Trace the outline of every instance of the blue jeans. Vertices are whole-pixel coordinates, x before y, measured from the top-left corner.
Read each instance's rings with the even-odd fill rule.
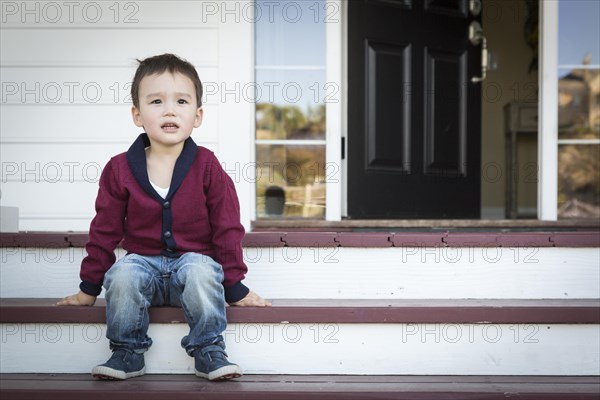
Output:
[[[147,334],[149,323],[148,307],[153,306],[181,306],[190,328],[189,334],[183,338],[181,344],[190,356],[197,349],[222,340],[221,334],[226,328],[226,318],[222,267],[210,257],[195,253],[186,253],[177,258],[172,258],[161,256],[142,256],[135,254],[128,254],[113,265],[105,276],[107,337],[110,341],[111,349],[123,348],[142,353],[151,346],[152,340]]]

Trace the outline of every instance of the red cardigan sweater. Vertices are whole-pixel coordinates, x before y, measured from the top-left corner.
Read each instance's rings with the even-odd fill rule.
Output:
[[[211,151],[195,144],[191,138],[187,139],[175,166],[168,194],[164,199],[152,188],[147,174],[145,149],[150,143],[146,134],[141,134],[128,151],[112,158],[105,167],[101,175],[96,203],[96,215],[90,226],[89,240],[86,245],[87,255],[82,262],[80,275],[82,282],[79,288],[85,293],[96,296],[101,292],[104,275],[116,260],[114,250],[120,242],[128,253],[174,257],[186,252],[194,252],[208,255],[223,266],[225,297],[228,302],[235,302],[245,297],[249,290],[242,282],[247,271],[243,258],[241,242],[245,230],[240,223],[239,204],[233,183]]]

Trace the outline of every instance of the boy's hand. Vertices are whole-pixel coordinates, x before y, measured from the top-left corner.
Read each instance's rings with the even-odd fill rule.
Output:
[[[87,294],[81,291],[78,292],[78,293],[64,298],[56,304],[62,306],[94,306],[96,299],[96,297]]]
[[[272,306],[272,304],[255,293],[251,291],[243,299],[237,302],[229,304],[232,306],[247,307],[268,307]]]

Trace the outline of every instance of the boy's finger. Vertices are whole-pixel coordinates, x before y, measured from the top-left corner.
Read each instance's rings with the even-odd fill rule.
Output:
[[[262,298],[258,297],[260,298],[254,300],[252,303],[253,306],[263,306],[261,307],[267,306],[271,306],[271,303]]]
[[[263,306],[261,307],[267,306],[269,307],[273,305],[268,301],[257,295],[251,292],[248,296],[241,300],[237,302],[233,303],[230,304],[233,306],[250,307]]]
[[[257,296],[257,305],[262,306],[271,306],[272,304],[267,300],[259,296]]]
[[[266,300],[263,298],[257,295],[252,299],[252,305],[255,306],[271,306],[271,303]]]
[[[57,305],[78,305],[78,303],[75,298],[74,300],[72,297],[66,297],[57,303]]]

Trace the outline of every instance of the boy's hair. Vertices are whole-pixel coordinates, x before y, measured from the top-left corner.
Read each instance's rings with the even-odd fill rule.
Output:
[[[134,77],[131,88],[131,96],[135,107],[139,108],[139,88],[141,80],[148,75],[161,74],[167,71],[172,74],[179,73],[187,77],[193,82],[196,93],[197,107],[201,107],[203,90],[201,81],[196,70],[192,64],[185,60],[173,54],[166,53],[161,55],[150,57],[143,60],[136,60],[139,64]]]

